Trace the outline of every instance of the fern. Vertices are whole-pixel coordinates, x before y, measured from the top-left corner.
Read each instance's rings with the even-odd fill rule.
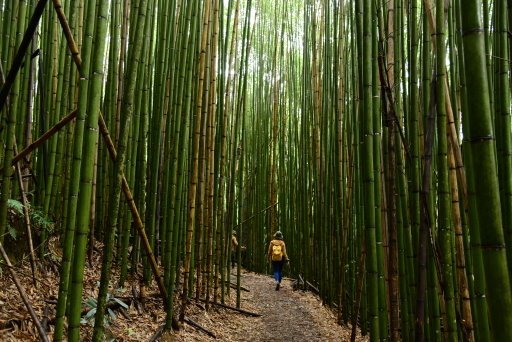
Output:
[[[17,233],[16,229],[9,224],[7,224],[7,229],[9,234],[13,240],[16,240],[17,237]]]
[[[43,211],[39,208],[32,207],[28,204],[29,213],[32,224],[37,227],[45,230],[51,233],[53,229],[54,224]],[[25,216],[24,209],[24,205],[20,201],[13,199],[8,199],[8,209],[12,212],[14,216],[21,217]],[[16,240],[16,232],[14,228],[8,225],[9,233]]]
[[[53,227],[53,222],[49,220],[47,216],[43,211],[39,210],[33,209],[30,214],[31,220],[33,224],[38,226],[42,229],[49,231],[52,231]]]
[[[24,207],[22,203],[14,199],[8,199],[7,203],[8,209],[12,210],[13,211],[17,214],[19,215],[23,215],[23,209]]]

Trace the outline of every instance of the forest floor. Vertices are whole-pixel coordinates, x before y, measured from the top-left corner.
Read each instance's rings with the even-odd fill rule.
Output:
[[[312,293],[292,289],[292,279],[284,279],[280,290],[276,291],[273,279],[269,276],[243,271],[241,277],[241,285],[249,291],[241,291],[241,308],[262,316],[254,317],[218,306],[211,306],[209,311],[204,311],[204,304],[192,301],[187,310],[186,317],[211,333],[215,338],[189,324],[184,324],[179,332],[161,333],[165,318],[165,313],[155,285],[145,295],[141,301],[138,291],[137,281],[127,281],[134,286],[111,291],[116,300],[112,301],[110,321],[106,328],[108,341],[214,341],[350,341],[350,327],[337,325],[334,311],[322,305],[320,299]],[[1,264],[0,272],[0,341],[39,341],[38,334],[5,265]],[[36,287],[32,283],[29,263],[24,261],[15,265],[15,270],[38,317],[46,327],[50,341],[54,328],[55,307],[58,290],[57,262],[53,261],[54,267],[49,267],[45,275],[39,275]],[[81,340],[86,341],[91,339],[94,317],[88,314],[97,295],[101,257],[96,252],[91,264],[86,268],[84,277],[83,312],[83,322],[81,328]],[[236,291],[231,289],[230,296],[226,296],[226,304],[236,306]],[[50,249],[51,260],[59,260],[56,250]],[[118,274],[114,271],[113,285],[118,278]],[[357,341],[366,341],[366,338],[358,336]],[[122,301],[124,305],[119,305],[118,301]]]

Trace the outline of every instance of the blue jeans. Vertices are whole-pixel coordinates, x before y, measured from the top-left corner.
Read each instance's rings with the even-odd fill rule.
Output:
[[[282,261],[272,261],[273,272],[274,274],[274,278],[277,282],[281,283],[282,277],[282,270],[284,262],[284,260],[280,260]]]

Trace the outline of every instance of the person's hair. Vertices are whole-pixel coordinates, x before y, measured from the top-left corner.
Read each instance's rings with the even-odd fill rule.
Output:
[[[281,231],[277,231],[273,236],[277,239],[283,240],[281,239],[283,239],[283,235]]]
[[[237,233],[235,230],[234,230],[232,230],[232,235],[235,235],[236,237]]]

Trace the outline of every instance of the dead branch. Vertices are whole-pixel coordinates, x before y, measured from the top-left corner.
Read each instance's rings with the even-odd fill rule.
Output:
[[[320,292],[318,288],[308,281],[304,282],[306,283],[308,287],[312,289],[314,293],[319,294]]]
[[[211,304],[228,309],[241,313],[246,314],[253,317],[261,317],[262,315],[257,313],[251,312],[246,310],[233,307],[225,304],[219,303],[211,302]],[[203,299],[201,299],[201,301],[206,301]]]
[[[236,284],[232,282],[226,281],[226,283],[229,283],[230,287],[234,289],[237,289],[237,284]],[[245,292],[250,292],[250,290],[245,287],[241,286],[240,285],[240,290],[244,291]]]
[[[184,318],[184,322],[185,322],[198,330],[203,332],[212,337],[215,339],[216,339],[216,335],[212,332],[203,327],[196,322],[189,318]]]
[[[149,340],[148,342],[156,342],[162,335],[164,331],[165,325],[161,325]]]
[[[44,310],[43,319],[41,323],[41,324],[45,333],[48,331],[49,310],[49,306],[47,303]]]

